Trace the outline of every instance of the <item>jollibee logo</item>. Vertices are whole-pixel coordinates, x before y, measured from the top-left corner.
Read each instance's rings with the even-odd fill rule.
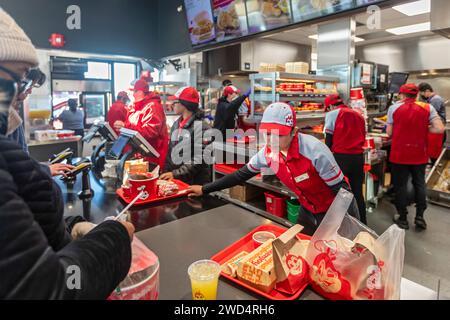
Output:
[[[293,118],[292,114],[290,114],[285,117],[285,121],[287,126],[293,126]]]
[[[194,295],[196,300],[206,300],[204,295],[199,291],[196,291]]]
[[[288,254],[286,257],[286,263],[292,275],[298,275],[302,273],[303,269],[303,265],[302,258],[291,254]]]

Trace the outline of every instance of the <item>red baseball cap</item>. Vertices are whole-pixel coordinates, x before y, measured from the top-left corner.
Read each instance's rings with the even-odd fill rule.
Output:
[[[187,101],[188,102],[199,104],[200,100],[200,96],[197,90],[193,87],[181,87],[175,94],[175,95],[169,97],[168,99],[172,101],[179,100]]]
[[[339,95],[337,94],[330,94],[332,95],[327,95],[324,101],[325,111],[327,111],[330,107],[331,105],[335,105],[339,103],[343,103],[343,101]]]
[[[240,90],[234,86],[230,85],[230,86],[225,87],[223,92],[223,96],[227,97],[229,95],[235,93],[240,93]]]
[[[400,88],[399,93],[404,94],[409,94],[416,95],[419,93],[419,89],[418,86],[413,83],[407,83],[409,84],[402,85]]]
[[[134,91],[142,91],[146,93],[150,92],[149,91],[149,85],[147,81],[143,79],[140,79],[136,81],[132,89]]]
[[[294,127],[296,126],[296,113],[293,108],[289,105],[281,102],[277,102],[270,105],[265,109],[261,123],[260,130],[264,130],[280,136],[289,135]]]

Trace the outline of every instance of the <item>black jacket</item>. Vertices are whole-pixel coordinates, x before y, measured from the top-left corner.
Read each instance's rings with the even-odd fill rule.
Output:
[[[221,97],[218,103],[213,127],[221,131],[225,140],[225,134],[227,129],[235,129],[235,119],[240,107],[247,97],[248,96],[242,95],[231,102],[231,103],[227,101],[225,97]]]
[[[211,143],[211,139],[204,136],[205,131],[211,128],[203,119],[203,114],[200,110],[192,116],[182,128],[181,135],[179,130],[182,116],[175,122],[171,129],[168,154],[166,158],[164,172],[173,172],[174,178],[191,185],[202,185],[211,181],[211,168],[205,162],[203,155],[205,148]],[[184,148],[190,149],[190,159],[181,163],[177,163],[177,158],[182,158]],[[200,125],[197,128],[195,122]]]
[[[131,250],[130,241],[127,231],[120,223],[109,221],[101,224],[80,240],[73,241],[67,232],[63,220],[63,207],[61,192],[48,174],[41,169],[40,164],[33,160],[16,144],[0,135],[0,285],[0,299],[105,299],[127,275],[131,261]],[[66,283],[74,284],[74,274],[68,266],[74,266],[80,270],[81,288],[71,290]]]

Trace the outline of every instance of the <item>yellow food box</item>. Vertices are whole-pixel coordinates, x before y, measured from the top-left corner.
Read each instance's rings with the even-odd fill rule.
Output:
[[[241,260],[237,272],[238,279],[264,292],[268,293],[274,289],[276,281],[276,275],[274,266],[272,245],[273,239],[271,239],[264,243]]]

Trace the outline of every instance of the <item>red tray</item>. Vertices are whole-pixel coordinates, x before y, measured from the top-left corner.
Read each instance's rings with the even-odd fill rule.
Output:
[[[223,264],[241,252],[244,251],[250,252],[254,250],[253,238],[252,237],[255,232],[262,231],[269,231],[275,234],[277,237],[284,233],[288,229],[274,225],[264,225],[259,227],[258,227],[239,240],[215,255],[211,259],[222,265]],[[266,293],[255,288],[245,283],[222,272],[222,276],[239,285],[270,300],[297,300],[307,286],[307,283],[293,295],[289,295],[278,291],[274,289],[269,293]],[[298,237],[303,240],[308,240],[312,237],[303,234],[299,234]]]
[[[186,192],[189,186],[189,185],[179,180],[171,180],[178,185],[179,189],[178,193],[169,196],[149,199],[143,200],[139,200],[135,202],[134,206],[150,204],[159,202],[164,201],[170,200],[187,196]],[[133,198],[129,198],[125,196],[122,188],[118,188],[120,189],[117,189],[116,193],[122,200],[128,204],[133,200]]]
[[[219,172],[225,174],[231,174],[238,170],[242,167],[246,165],[240,165],[239,169],[236,165],[218,164],[214,164],[214,169]],[[258,174],[257,177],[260,177],[261,175],[262,174]]]

